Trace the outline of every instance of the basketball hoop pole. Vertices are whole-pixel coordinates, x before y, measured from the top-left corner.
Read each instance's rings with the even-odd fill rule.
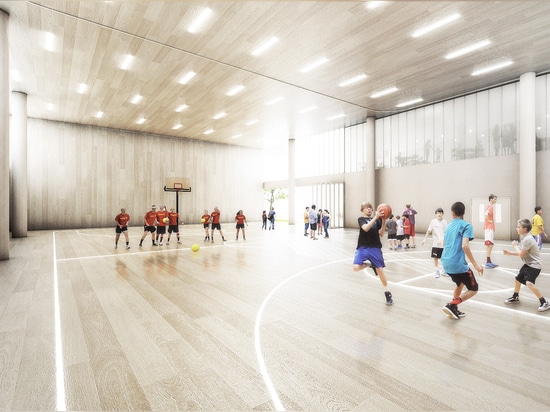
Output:
[[[179,215],[179,193],[182,192],[191,192],[191,187],[187,188],[169,188],[166,186],[164,186],[164,191],[167,192],[175,192],[176,198],[176,211]]]

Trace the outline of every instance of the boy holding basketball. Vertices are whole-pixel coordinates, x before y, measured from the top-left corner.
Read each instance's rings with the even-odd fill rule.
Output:
[[[462,202],[455,202],[451,207],[453,220],[448,225],[444,235],[444,247],[441,259],[444,271],[448,274],[456,285],[453,295],[453,298],[443,309],[449,318],[457,320],[466,315],[458,309],[458,305],[474,296],[478,290],[478,284],[473,272],[469,267],[466,258],[472,263],[476,271],[482,276],[483,274],[483,267],[477,263],[469,246],[469,241],[474,239],[474,233],[472,225],[464,220],[465,206]],[[462,293],[464,287],[468,290]]]
[[[387,217],[383,212],[378,210],[374,211],[371,203],[365,202],[360,205],[363,216],[358,218],[358,223],[360,228],[356,250],[353,265],[353,270],[357,272],[366,268],[372,267],[375,273],[380,279],[385,289],[386,305],[393,305],[392,295],[388,288],[387,280],[384,271],[385,264],[382,251],[381,237],[383,237],[385,232],[385,221]]]
[[[166,232],[166,226],[169,220],[168,217],[168,213],[166,207],[167,206],[161,206],[159,213],[158,211],[156,216],[157,222],[157,228],[156,241],[157,245],[162,246],[163,246],[163,238]]]

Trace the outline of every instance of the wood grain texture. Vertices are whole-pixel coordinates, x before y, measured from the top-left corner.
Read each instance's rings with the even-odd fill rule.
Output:
[[[255,342],[259,342],[266,371],[285,410],[544,410],[550,408],[546,392],[550,366],[549,332],[550,312],[537,313],[538,301],[525,287],[520,291],[521,304],[509,306],[502,302],[511,294],[514,277],[521,264],[520,259],[501,254],[507,244],[497,243],[492,259],[501,265],[478,278],[480,293],[460,306],[467,316],[459,321],[449,320],[441,310],[451,297],[454,285],[448,277],[434,278],[429,246],[397,252],[385,250],[386,272],[396,304],[385,306],[382,286],[371,270],[354,273],[351,266],[358,231],[334,228],[330,240],[313,241],[303,235],[303,227],[279,224],[276,231],[262,231],[256,222],[247,228],[247,240],[204,243],[202,225],[186,225],[181,232],[183,245],[137,247],[142,230],[130,228],[131,250],[113,248],[113,230],[93,228],[76,231],[31,232],[28,238],[13,240],[12,259],[0,262],[0,281],[3,285],[0,318],[0,400],[7,409],[54,409],[56,404],[56,344],[54,331],[53,238],[59,289],[66,405],[69,410],[272,410],[276,405],[261,371]],[[536,281],[543,294],[550,295],[550,252],[543,248],[543,272]],[[486,252],[481,240],[472,241],[475,259],[482,260]],[[189,248],[197,242],[202,248],[194,254]],[[224,225],[228,239],[234,228]]]

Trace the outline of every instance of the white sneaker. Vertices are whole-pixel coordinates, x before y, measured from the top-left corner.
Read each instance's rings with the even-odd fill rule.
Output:
[[[540,312],[546,311],[550,309],[550,303],[546,302],[542,304],[541,305],[538,309],[539,313]]]
[[[438,269],[436,269],[435,274],[435,278],[439,278],[440,276],[440,270]]]

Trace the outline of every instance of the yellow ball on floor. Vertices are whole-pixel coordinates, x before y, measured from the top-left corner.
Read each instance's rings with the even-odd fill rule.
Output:
[[[199,251],[200,247],[198,244],[194,244],[191,246],[191,250],[194,252],[195,252]]]

